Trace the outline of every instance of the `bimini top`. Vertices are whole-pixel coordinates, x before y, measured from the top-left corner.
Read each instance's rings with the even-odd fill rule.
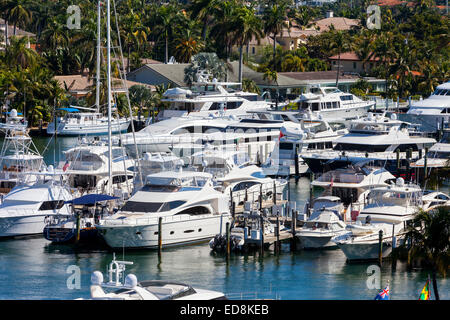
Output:
[[[67,204],[80,205],[85,205],[94,204],[98,202],[111,200],[118,199],[118,197],[115,197],[103,194],[88,194],[81,197],[68,201],[64,202]]]
[[[70,112],[79,112],[80,110],[76,108],[72,107],[65,107],[63,108],[59,108],[56,110],[60,110]]]

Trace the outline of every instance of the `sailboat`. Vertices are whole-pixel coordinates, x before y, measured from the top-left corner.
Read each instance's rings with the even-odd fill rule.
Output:
[[[51,135],[55,134],[66,136],[91,135],[105,135],[109,133],[109,125],[111,122],[111,133],[117,133],[126,132],[130,124],[131,120],[124,118],[110,118],[110,116],[104,116],[100,111],[100,88],[101,84],[100,79],[100,69],[101,55],[100,51],[101,49],[100,42],[101,38],[100,23],[100,5],[99,3],[97,13],[97,63],[96,86],[96,101],[95,108],[88,108],[76,106],[64,107],[56,110],[65,111],[65,115],[61,117],[55,117],[54,121],[50,123],[47,128],[47,134]],[[109,91],[108,98],[111,99],[110,88]]]
[[[90,242],[98,240],[96,224],[111,213],[113,204],[109,203],[109,208],[107,208],[106,201],[117,200],[120,198],[112,196],[115,192],[113,185],[113,154],[112,129],[113,125],[111,112],[112,108],[111,75],[111,65],[110,48],[111,44],[110,29],[110,2],[107,0],[107,78],[108,100],[108,108],[107,125],[108,134],[107,151],[103,154],[107,154],[108,164],[108,176],[106,188],[104,190],[106,194],[87,194],[70,202],[72,206],[73,214],[69,219],[55,219],[48,224],[44,230],[44,234],[47,240],[58,243],[77,242]],[[100,0],[98,6],[98,12],[100,16]],[[99,202],[101,205],[101,209],[96,206]]]

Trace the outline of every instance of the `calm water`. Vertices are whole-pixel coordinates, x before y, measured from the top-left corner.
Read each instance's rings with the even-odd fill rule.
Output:
[[[340,250],[290,252],[288,246],[283,246],[282,251],[278,256],[269,251],[262,256],[258,253],[232,255],[227,263],[225,256],[212,253],[207,243],[198,245],[163,250],[161,257],[154,251],[125,251],[124,260],[133,261],[134,265],[127,267],[127,272],[136,274],[139,279],[160,279],[180,281],[202,288],[222,291],[232,298],[241,299],[267,298],[278,299],[373,299],[377,293],[378,289],[368,289],[367,282],[369,278],[367,269],[372,263],[349,264]],[[112,258],[112,252],[106,248],[86,249],[77,249],[71,246],[53,245],[41,237],[23,239],[0,240],[0,299],[72,299],[80,297],[89,298],[90,274],[96,270],[105,271]],[[405,263],[398,262],[394,272],[389,261],[385,261],[381,271],[381,286],[390,281],[391,299],[406,299],[417,300],[427,278],[427,273],[419,270],[407,272]],[[291,199],[297,201],[297,208],[302,208],[309,195],[309,179],[301,178],[296,185],[292,179],[290,186]],[[68,289],[67,280],[72,273],[66,270],[71,265],[79,266],[81,273],[80,289]],[[54,157],[59,158],[60,152],[75,145],[77,138],[59,138]],[[450,283],[448,279],[438,278],[441,299],[450,299]],[[44,157],[48,164],[54,163],[53,142]],[[49,138],[36,138],[35,143],[41,152],[48,143]],[[123,252],[117,252],[117,258],[122,260]]]

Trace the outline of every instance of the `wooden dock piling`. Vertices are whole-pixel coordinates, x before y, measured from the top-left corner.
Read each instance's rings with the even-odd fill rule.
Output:
[[[383,240],[383,232],[381,229],[379,232],[379,264],[381,268],[382,265],[382,256]]]
[[[158,253],[160,254],[162,250],[162,217],[159,217],[158,222]]]

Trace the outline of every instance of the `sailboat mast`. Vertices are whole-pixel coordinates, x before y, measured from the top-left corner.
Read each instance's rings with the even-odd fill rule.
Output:
[[[108,168],[109,173],[108,186],[108,190],[111,195],[112,193],[112,145],[111,138],[112,134],[111,127],[111,100],[112,96],[111,91],[111,75],[110,46],[111,42],[110,31],[110,0],[107,0],[107,72],[108,104],[108,151],[109,155]]]
[[[97,16],[97,61],[96,82],[96,104],[97,112],[101,111],[100,110],[100,75],[101,53],[101,46],[100,48],[101,38],[101,0],[98,1]]]

